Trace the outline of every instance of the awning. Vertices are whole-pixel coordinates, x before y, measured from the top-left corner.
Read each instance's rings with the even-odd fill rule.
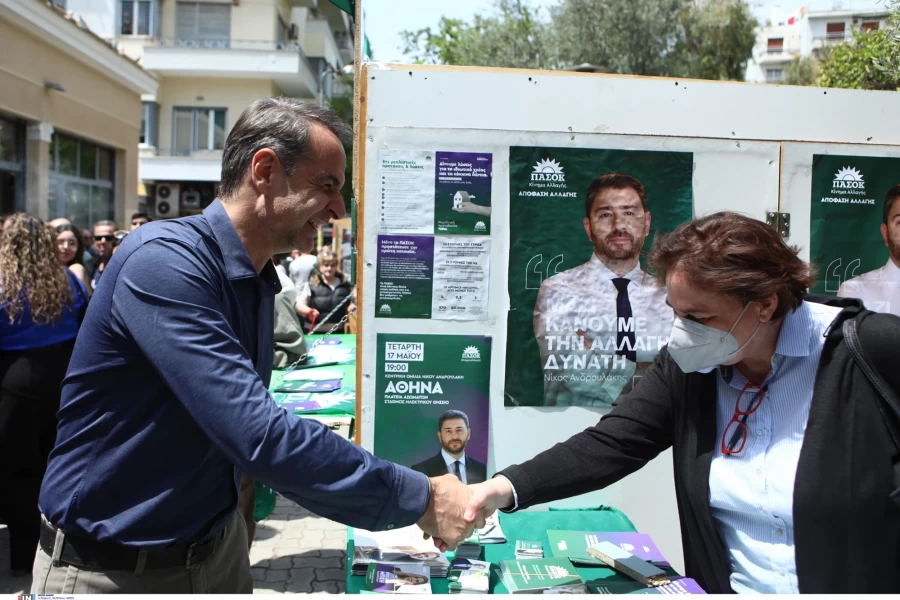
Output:
[[[349,13],[351,16],[355,15],[355,0],[328,0],[333,4],[345,12]]]

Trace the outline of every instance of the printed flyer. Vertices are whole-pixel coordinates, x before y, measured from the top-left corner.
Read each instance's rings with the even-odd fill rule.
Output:
[[[469,484],[485,481],[488,449],[489,421],[489,394],[491,338],[485,336],[403,334],[377,334],[377,347],[374,452],[377,456],[412,468],[429,476],[440,476],[459,468],[461,479]]]
[[[900,200],[900,158],[822,155],[813,155],[810,256],[818,271],[818,280],[813,288],[814,292],[861,299],[868,309],[878,312],[887,312],[900,316]]]
[[[656,232],[666,232],[693,218],[693,155],[689,152],[668,152],[529,147],[510,147],[510,236],[509,291],[511,307],[508,318],[505,400],[506,406],[609,406],[630,389],[668,341],[673,321],[673,311],[666,305],[666,292],[645,269],[645,258]]]
[[[417,236],[378,235],[378,260],[376,272],[376,293],[375,316],[383,318],[415,318],[449,320],[482,320],[487,318],[489,282],[490,239],[481,237]]]
[[[492,153],[436,151],[383,150],[379,153],[378,198],[379,216],[378,221],[379,231],[385,233],[441,234],[490,235],[492,168]]]

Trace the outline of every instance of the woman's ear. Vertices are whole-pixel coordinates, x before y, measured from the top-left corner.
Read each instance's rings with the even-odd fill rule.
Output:
[[[763,300],[759,301],[761,307],[760,312],[760,321],[764,323],[769,321],[772,319],[772,315],[777,311],[779,304],[779,299],[777,294],[772,294],[771,296]]]

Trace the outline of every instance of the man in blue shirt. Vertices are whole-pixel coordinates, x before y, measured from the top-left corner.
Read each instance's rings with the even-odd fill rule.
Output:
[[[270,257],[294,248],[311,249],[317,226],[345,215],[340,191],[346,160],[343,145],[351,131],[333,112],[291,99],[266,99],[252,104],[235,123],[224,148],[220,197],[199,216],[151,223],[131,232],[107,266],[86,315],[63,386],[57,442],[44,479],[39,504],[44,520],[32,579],[35,593],[251,593],[246,526],[236,510],[242,471],[320,515],[360,528],[382,530],[414,524],[453,545],[472,531],[461,517],[470,493],[455,476],[431,478],[377,458],[313,421],[296,418],[274,404],[267,391],[272,368],[274,296],[282,289]]]

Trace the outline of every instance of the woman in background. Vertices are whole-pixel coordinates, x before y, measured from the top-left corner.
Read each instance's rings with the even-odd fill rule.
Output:
[[[0,236],[0,458],[0,478],[4,492],[0,494],[0,511],[9,529],[10,565],[15,577],[30,574],[39,539],[40,519],[37,504],[39,492],[48,457],[55,441],[61,382],[65,375],[87,297],[86,289],[73,272],[61,264],[54,230],[37,218],[26,214],[16,214],[7,218]]]
[[[89,279],[85,268],[83,262],[85,251],[82,239],[81,231],[73,225],[69,224],[64,224],[56,226],[56,234],[57,246],[59,253],[60,261],[74,273],[84,285],[88,295],[90,295],[90,290]]]
[[[314,328],[318,331],[325,333],[335,324],[339,322],[348,312],[351,300],[346,299],[352,292],[352,287],[338,268],[338,260],[336,255],[328,251],[319,255],[319,263],[318,270],[311,275],[308,283],[298,293],[297,312],[307,320],[306,332],[311,332]]]

